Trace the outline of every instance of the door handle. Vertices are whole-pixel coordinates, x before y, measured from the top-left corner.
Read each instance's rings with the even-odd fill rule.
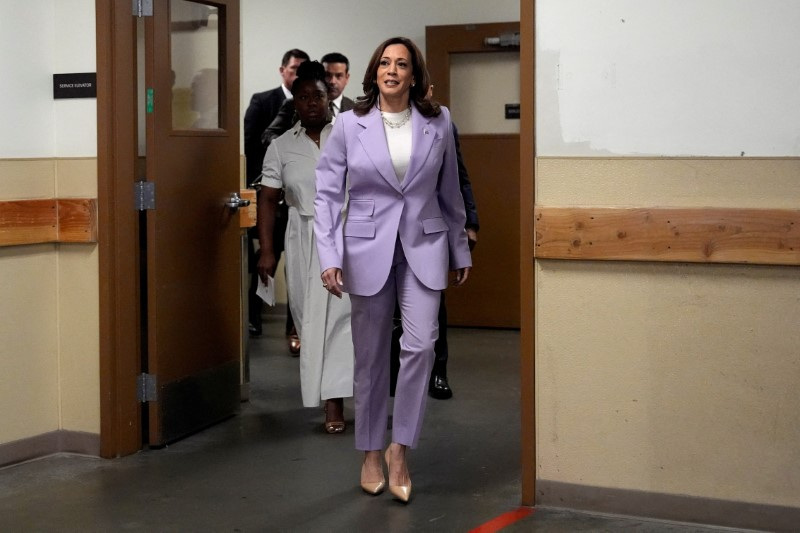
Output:
[[[231,210],[235,211],[243,207],[248,207],[250,204],[250,200],[240,198],[239,193],[237,192],[232,192],[226,204]]]

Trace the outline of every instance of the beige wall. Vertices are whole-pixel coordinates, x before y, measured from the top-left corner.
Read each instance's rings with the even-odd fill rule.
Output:
[[[4,406],[0,431],[0,444],[60,429],[98,434],[100,427],[99,394],[99,309],[97,245],[93,244],[42,244],[0,248],[0,316],[5,317],[0,323],[0,405]],[[95,158],[0,160],[0,200],[44,198],[96,197],[97,170]]]
[[[537,433],[537,474],[539,479],[597,487],[627,489],[755,503],[797,506],[800,501],[798,446],[800,439],[800,398],[796,393],[800,376],[800,329],[795,325],[800,314],[800,277],[795,267],[661,263],[540,261],[536,261]],[[537,166],[537,201],[538,205],[778,207],[797,208],[799,159],[741,159],[539,158]]]
[[[520,55],[518,51],[495,52],[455,54],[450,55],[450,107],[453,120],[457,126],[460,134],[519,134],[520,119],[505,119],[505,104],[520,104]],[[434,88],[434,96],[438,95]]]

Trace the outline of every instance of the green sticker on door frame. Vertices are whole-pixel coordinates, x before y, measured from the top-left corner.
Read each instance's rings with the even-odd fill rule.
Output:
[[[152,113],[153,111],[154,99],[154,91],[151,87],[146,90],[146,112],[148,113]]]

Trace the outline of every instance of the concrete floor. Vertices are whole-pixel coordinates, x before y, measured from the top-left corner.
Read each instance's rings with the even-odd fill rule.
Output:
[[[281,333],[283,320],[277,316],[267,316],[264,336],[251,344],[251,401],[243,404],[240,415],[167,447],[113,460],[61,454],[0,470],[0,532],[47,531],[198,531],[231,532],[292,531],[467,532],[519,508],[519,431],[518,332],[508,331],[454,329],[450,330],[451,356],[449,371],[455,397],[446,401],[430,400],[420,447],[409,456],[414,489],[411,503],[406,506],[392,500],[388,493],[373,498],[361,492],[358,484],[361,456],[353,448],[352,428],[342,435],[327,435],[322,431],[323,411],[301,407],[297,359],[289,356]],[[509,526],[503,531],[568,531],[709,532],[723,529],[570,512],[556,509],[541,509]],[[345,404],[348,421],[352,423],[352,401]]]

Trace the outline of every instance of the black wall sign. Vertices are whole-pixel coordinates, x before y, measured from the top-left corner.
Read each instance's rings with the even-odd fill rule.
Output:
[[[54,99],[77,98],[96,98],[97,94],[97,84],[96,73],[79,73],[57,74],[53,74],[53,89]]]
[[[505,104],[505,119],[520,119],[520,104]]]

